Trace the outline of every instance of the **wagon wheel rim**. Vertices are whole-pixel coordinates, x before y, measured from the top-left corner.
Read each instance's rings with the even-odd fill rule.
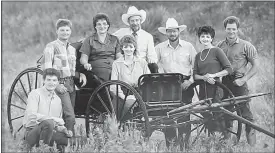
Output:
[[[10,130],[11,133],[15,134],[19,132],[23,129],[23,124],[22,122],[27,104],[27,99],[28,95],[32,90],[42,86],[42,70],[41,70],[37,68],[29,68],[24,70],[15,78],[15,79],[10,89],[8,97],[7,113],[8,117],[8,122]],[[13,115],[17,113],[18,115]]]
[[[237,122],[237,129],[231,130],[223,128],[222,129],[227,131],[235,135],[236,135],[237,139],[237,143],[239,140],[241,135],[242,127],[242,123],[238,121]],[[216,80],[215,86],[216,86],[220,88],[224,91],[228,92],[228,96],[230,97],[234,97],[233,93],[224,85],[221,83],[217,81]],[[196,87],[203,84],[206,84],[206,82],[202,81],[197,81],[192,84],[191,84],[189,88],[193,88],[195,91],[195,92],[197,95],[197,97],[199,93]],[[208,136],[209,135],[213,132],[215,132],[216,131],[212,131],[207,128],[208,127],[207,124],[201,123],[202,124],[197,125],[203,127],[200,129],[204,128],[204,130],[208,132]],[[203,120],[204,120],[203,122],[207,123],[207,121],[214,119],[211,117],[206,117],[202,116]],[[193,144],[196,142],[199,136],[202,132],[199,132],[199,135],[195,137],[195,138],[192,143]],[[204,99],[216,96],[216,92],[215,95],[206,95]],[[236,112],[240,117],[240,110],[238,109],[234,109],[233,112],[236,111]],[[217,118],[218,119],[222,116],[224,115],[220,114]],[[221,100],[227,97],[222,97],[220,100]],[[236,105],[233,106],[236,107]],[[207,126],[202,126],[205,125]],[[192,128],[191,130],[193,130]]]
[[[107,81],[103,83],[95,89],[90,98],[87,105],[86,114],[85,121],[86,119],[86,132],[87,136],[89,135],[90,125],[89,126],[90,120],[89,122],[90,118],[89,115],[94,113],[95,113],[94,109],[91,109],[91,105],[92,106],[96,105],[99,109],[101,104],[101,107],[105,109],[106,113],[111,116],[111,115],[115,116],[115,117],[119,124],[119,127],[123,127],[121,126],[126,124],[130,125],[131,124],[139,124],[142,126],[141,131],[144,132],[144,136],[146,137],[150,135],[150,126],[148,118],[148,114],[147,114],[145,105],[141,97],[137,91],[132,87],[126,83],[118,80],[110,80],[112,81]],[[134,96],[136,100],[135,101],[134,99],[132,104],[127,106],[130,108],[128,111],[124,111],[125,107],[124,108],[126,100],[130,95]],[[119,94],[118,95],[118,90],[119,86],[124,92],[125,97],[124,99],[120,98],[121,99],[117,98]],[[132,110],[137,108],[137,104],[139,107],[139,111],[134,113],[130,113],[131,111]],[[123,104],[118,109],[118,105],[114,106],[113,104],[114,102],[119,103],[119,102]],[[143,117],[145,121],[139,123],[135,120],[134,119],[140,120],[141,117]],[[132,116],[128,117],[129,114],[132,114]],[[115,89],[115,91],[109,89]],[[99,110],[100,113],[100,108]]]

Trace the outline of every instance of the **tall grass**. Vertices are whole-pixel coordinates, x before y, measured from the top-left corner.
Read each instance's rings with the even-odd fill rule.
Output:
[[[155,45],[167,39],[165,36],[158,32],[157,27],[164,26],[168,17],[174,17],[181,24],[187,25],[187,29],[181,33],[181,38],[192,43],[199,52],[200,48],[196,35],[196,31],[198,27],[205,24],[212,25],[216,31],[215,43],[224,38],[224,31],[222,23],[223,19],[230,15],[237,15],[241,20],[241,37],[251,42],[258,50],[260,64],[258,73],[248,82],[251,92],[273,92],[270,96],[255,98],[251,103],[251,107],[257,124],[262,126],[268,130],[274,131],[274,98],[274,2],[165,2],[61,2],[2,2],[2,87],[1,91],[2,97],[2,133],[6,139],[3,142],[3,151],[19,151],[21,142],[18,137],[15,141],[9,134],[6,116],[7,95],[12,82],[19,73],[26,68],[35,66],[36,61],[42,53],[44,46],[49,42],[56,39],[55,28],[55,23],[58,18],[67,18],[73,21],[73,25],[71,42],[77,41],[93,32],[92,22],[92,18],[96,13],[101,12],[108,14],[111,20],[111,33],[121,27],[125,27],[121,20],[121,15],[126,12],[130,5],[135,5],[140,9],[144,9],[147,13],[147,20],[142,24],[142,28],[151,33],[154,37]],[[103,138],[101,142],[94,139],[87,140],[83,148],[78,152],[88,152],[92,151],[96,152],[100,150],[97,146],[101,146],[101,152],[113,151],[132,152],[171,152],[178,151],[177,148],[173,148],[167,149],[163,140],[163,134],[156,132],[156,136],[145,142],[140,138],[133,139],[116,128],[110,128],[114,131],[101,131],[97,131],[108,136],[108,141]],[[274,139],[271,138],[261,133],[257,133],[257,145],[254,147],[247,146],[244,133],[239,144],[233,147],[228,143],[220,143],[216,137],[201,137],[198,142],[188,152],[274,152]],[[73,152],[75,148],[67,148],[67,150]],[[115,123],[112,123],[109,127],[114,127]],[[79,131],[81,134],[81,128],[79,127]]]

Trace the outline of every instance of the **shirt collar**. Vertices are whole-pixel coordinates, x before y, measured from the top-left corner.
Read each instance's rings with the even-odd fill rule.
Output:
[[[124,57],[122,57],[116,60],[119,62],[123,62],[126,66],[128,64],[126,63]],[[135,55],[133,58],[134,63],[139,61],[137,57]]]
[[[57,42],[63,46],[65,46],[69,45],[69,42],[67,40],[66,43],[62,42],[61,40],[57,39]]]
[[[139,36],[142,30],[141,28],[135,33]],[[130,31],[131,35],[134,31],[130,28],[129,27]]]
[[[178,48],[178,46],[184,47],[183,46],[183,42],[180,38],[179,40],[179,43],[177,47],[176,48]],[[167,40],[167,46],[173,48],[170,44],[169,40]]]
[[[98,34],[96,33],[94,33],[94,40],[99,42],[99,43],[104,44],[108,44],[110,41],[109,37],[110,39],[110,34],[107,32],[105,40],[106,40],[106,43],[104,42],[100,42],[99,40]]]
[[[240,40],[241,39],[237,37],[237,38],[232,44],[232,45],[236,43],[238,44]],[[226,37],[225,41],[229,46],[229,42],[227,38]]]
[[[45,92],[47,96],[51,97],[55,97],[56,95],[55,91],[51,92],[47,90],[45,86],[42,87],[42,88]]]

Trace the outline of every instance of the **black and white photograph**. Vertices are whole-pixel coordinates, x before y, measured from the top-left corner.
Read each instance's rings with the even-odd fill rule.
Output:
[[[1,152],[55,153],[92,152],[171,152],[205,152],[209,153],[224,152],[236,153],[241,152],[274,152],[275,141],[274,114],[274,1],[1,1]]]

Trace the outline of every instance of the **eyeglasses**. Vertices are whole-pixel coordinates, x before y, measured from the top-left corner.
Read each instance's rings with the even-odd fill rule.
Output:
[[[104,26],[108,26],[108,24],[106,23],[101,23],[103,24],[99,23],[96,23],[96,27]]]

